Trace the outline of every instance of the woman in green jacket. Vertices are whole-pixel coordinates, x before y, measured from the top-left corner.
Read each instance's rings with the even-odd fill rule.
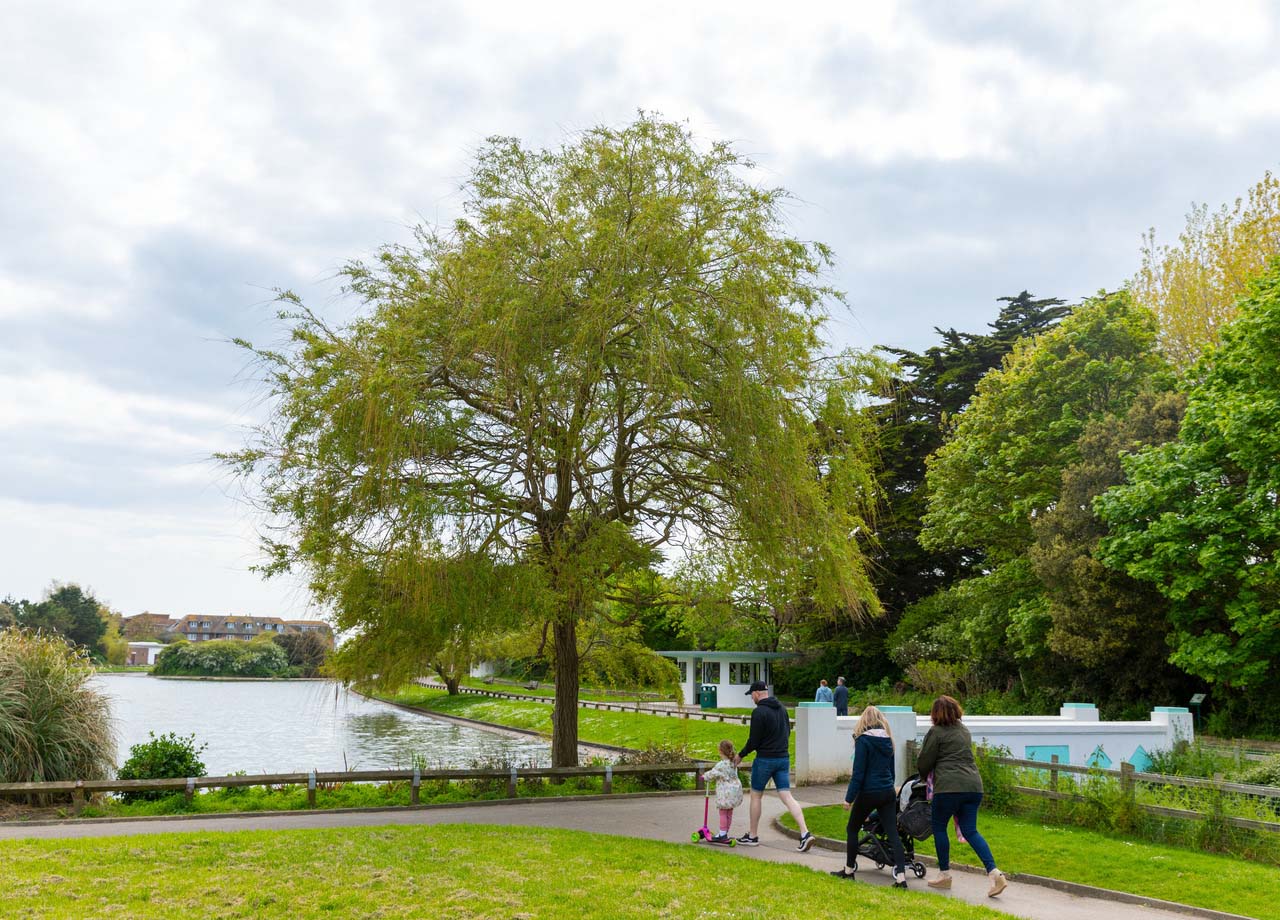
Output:
[[[917,760],[917,769],[921,777],[933,772],[932,827],[939,870],[939,875],[927,883],[933,888],[950,889],[952,882],[950,871],[948,825],[954,816],[957,820],[960,832],[982,862],[990,880],[989,897],[997,897],[1007,886],[1007,880],[997,867],[988,845],[977,829],[977,815],[983,796],[983,785],[973,754],[970,732],[962,723],[963,711],[958,701],[944,694],[934,702],[931,712],[933,726],[925,736]]]

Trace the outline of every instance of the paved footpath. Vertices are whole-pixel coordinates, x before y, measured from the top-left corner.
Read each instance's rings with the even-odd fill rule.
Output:
[[[250,815],[242,817],[28,826],[0,825],[0,839],[53,839],[189,832],[461,823],[557,827],[680,843],[690,846],[689,835],[702,821],[701,797],[673,795],[667,796],[608,800],[543,802],[533,799],[494,805],[374,812],[303,812],[286,815]],[[911,875],[911,888],[982,904],[1020,917],[1053,920],[1186,920],[1187,914],[1073,895],[1038,886],[1012,884],[998,899],[986,899],[986,877],[975,873],[955,872],[953,889],[948,893],[934,892]],[[751,858],[807,865],[824,872],[840,868],[844,855],[816,848],[805,854],[796,853],[794,841],[773,830],[772,819],[785,810],[773,793],[765,796],[759,847],[714,850],[725,858]],[[832,804],[841,801],[844,787],[814,786],[795,790],[803,805]],[[878,871],[864,859],[860,861],[859,879],[866,884],[889,885],[889,870]],[[745,831],[747,804],[735,813],[734,833]]]

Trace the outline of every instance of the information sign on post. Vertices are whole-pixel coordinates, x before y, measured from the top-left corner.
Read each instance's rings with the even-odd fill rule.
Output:
[[[1190,698],[1189,705],[1194,711],[1194,722],[1196,731],[1200,731],[1202,727],[1200,715],[1200,706],[1206,697],[1206,693],[1196,693]]]

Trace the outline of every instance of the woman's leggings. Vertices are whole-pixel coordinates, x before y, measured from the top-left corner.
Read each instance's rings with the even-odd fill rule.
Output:
[[[948,825],[954,816],[958,821],[960,832],[983,864],[988,873],[997,867],[990,848],[978,831],[976,821],[983,794],[979,792],[935,793],[932,802],[932,827],[937,858],[940,871],[950,871],[949,856],[950,843],[948,835]]]
[[[903,849],[896,825],[896,797],[892,789],[880,792],[858,793],[853,801],[847,827],[847,852],[846,865],[850,868],[856,867],[856,859],[858,852],[858,842],[863,823],[872,811],[876,811],[890,844],[894,864],[896,872],[905,872],[905,861]]]

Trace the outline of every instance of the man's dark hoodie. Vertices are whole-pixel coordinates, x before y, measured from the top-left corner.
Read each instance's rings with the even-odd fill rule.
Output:
[[[740,751],[739,756],[744,758],[750,753],[754,751],[759,758],[789,758],[788,744],[790,729],[789,718],[786,710],[775,697],[766,697],[757,704],[751,715],[750,729],[748,741]]]

